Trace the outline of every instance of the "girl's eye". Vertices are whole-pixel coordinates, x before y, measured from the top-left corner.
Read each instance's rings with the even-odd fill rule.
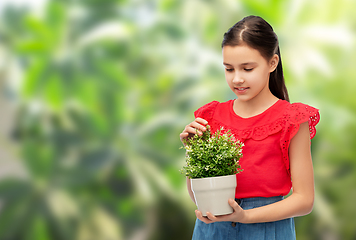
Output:
[[[235,69],[230,69],[226,68],[225,70],[229,72],[231,72]]]
[[[252,71],[253,69],[254,68],[250,68],[248,69],[244,68],[245,71],[248,72]]]

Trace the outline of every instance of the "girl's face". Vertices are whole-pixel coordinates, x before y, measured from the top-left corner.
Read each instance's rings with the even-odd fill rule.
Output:
[[[222,51],[223,53],[223,63],[225,67],[225,77],[228,84],[231,89],[241,101],[248,101],[260,96],[268,96],[264,94],[271,94],[268,84],[269,84],[269,74],[274,71],[278,64],[278,55],[275,55],[268,61],[261,55],[259,51],[246,45],[240,45],[238,46],[224,46]]]

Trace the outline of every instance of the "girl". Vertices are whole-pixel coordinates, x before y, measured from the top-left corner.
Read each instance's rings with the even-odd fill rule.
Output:
[[[292,217],[306,215],[312,211],[314,199],[314,181],[310,145],[310,141],[315,135],[315,126],[320,119],[318,110],[310,106],[300,103],[290,104],[287,90],[285,85],[279,48],[278,39],[271,26],[262,18],[255,16],[249,16],[238,22],[225,33],[222,43],[223,64],[225,68],[225,77],[230,89],[237,95],[236,99],[221,103],[216,101],[210,102],[194,112],[195,120],[186,126],[184,130],[180,135],[181,140],[191,137],[197,133],[201,135],[206,129],[205,125],[209,124],[213,133],[222,126],[226,129],[230,129],[236,138],[244,142],[243,157],[239,160],[244,171],[237,175],[237,184],[235,196],[235,200],[229,198],[229,203],[234,210],[232,214],[221,216],[215,216],[208,212],[206,217],[202,217],[202,213],[196,209],[197,219],[192,239],[225,239],[277,239],[284,240],[295,239],[294,221]],[[194,202],[194,196],[190,187],[190,180],[187,179],[188,191]],[[293,193],[287,198],[282,198],[289,193],[292,187]]]

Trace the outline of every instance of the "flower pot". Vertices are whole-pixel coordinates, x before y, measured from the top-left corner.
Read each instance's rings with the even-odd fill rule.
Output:
[[[236,175],[227,175],[229,176],[224,176],[205,178],[201,178],[191,179],[191,188],[194,194],[198,210],[202,212],[203,216],[206,216],[206,212],[210,212],[214,215],[223,215],[233,213],[233,209],[228,203],[229,198],[235,199],[236,179]]]

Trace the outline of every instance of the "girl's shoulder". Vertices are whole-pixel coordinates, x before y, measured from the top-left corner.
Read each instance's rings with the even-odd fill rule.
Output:
[[[286,122],[286,126],[290,128],[292,138],[295,135],[298,130],[301,123],[308,122],[309,126],[310,133],[310,137],[311,139],[315,136],[316,132],[316,128],[315,127],[318,123],[320,120],[320,116],[319,109],[313,107],[309,105],[302,103],[299,102],[295,103],[288,103],[284,111],[283,118]]]
[[[199,117],[204,119],[207,120],[211,119],[213,117],[215,110],[218,105],[225,105],[225,103],[221,103],[218,101],[214,101],[210,102],[197,109],[194,113],[195,118]]]
[[[318,115],[319,111],[320,110],[316,108],[306,104],[298,102],[294,103],[289,103],[287,102],[285,110],[285,114],[291,115],[296,117],[290,120],[298,122],[301,121],[303,121],[309,117],[310,116],[314,116]]]

